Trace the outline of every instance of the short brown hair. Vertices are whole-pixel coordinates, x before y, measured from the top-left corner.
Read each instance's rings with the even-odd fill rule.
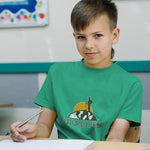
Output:
[[[101,15],[106,14],[108,17],[110,21],[110,28],[111,30],[115,28],[116,28],[117,24],[117,20],[118,14],[117,8],[115,4],[115,3],[110,0],[82,0],[78,2],[74,7],[71,14],[71,23],[74,30],[79,31],[84,29],[89,25],[92,20]]]

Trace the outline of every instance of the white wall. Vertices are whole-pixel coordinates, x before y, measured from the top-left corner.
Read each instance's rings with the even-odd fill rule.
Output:
[[[119,15],[118,16],[118,25],[121,30],[120,38],[119,42],[116,46],[116,54],[117,54],[115,58],[118,60],[150,60],[150,50],[149,52],[150,46],[149,42],[150,40],[150,16],[149,18],[150,10],[150,1],[148,0],[130,0],[128,1],[124,0],[119,0],[121,1],[116,1],[116,3],[118,6]]]
[[[79,56],[75,49],[74,42],[72,34],[72,29],[70,23],[70,14],[74,4],[78,1],[76,0],[62,0],[64,1],[56,0],[49,0],[49,25],[45,27],[25,28],[0,29],[0,51],[1,53],[0,58],[0,62],[37,62],[56,61],[71,60],[75,60],[80,57]]]
[[[81,58],[78,53],[76,49],[74,40],[72,34],[72,29],[70,23],[70,14],[73,7],[75,3],[80,0],[62,0],[64,1],[56,0],[49,0],[49,25],[45,27],[37,28],[24,28],[0,29],[0,51],[1,53],[0,58],[0,62],[36,62],[59,61],[67,61],[78,60]],[[120,39],[119,44],[115,46],[116,52],[115,60],[150,60],[150,53],[149,51],[150,47],[149,43],[150,35],[150,16],[149,18],[150,10],[150,1],[144,1],[146,0],[138,1],[134,0],[126,1],[115,1],[118,6],[119,12],[119,19],[118,26],[120,27],[121,31]]]

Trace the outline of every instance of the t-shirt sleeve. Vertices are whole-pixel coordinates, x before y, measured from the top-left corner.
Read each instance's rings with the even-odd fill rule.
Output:
[[[121,118],[124,119],[131,121],[131,126],[139,126],[141,123],[141,118],[142,106],[142,102],[143,92],[142,85],[140,81],[139,81],[135,83],[130,87],[130,89],[128,95],[122,108],[117,118]]]
[[[50,69],[45,80],[43,85],[42,86],[42,87],[36,97],[34,101],[35,104],[48,108],[54,111],[55,111],[54,99],[53,92],[52,77],[51,73],[51,69]]]

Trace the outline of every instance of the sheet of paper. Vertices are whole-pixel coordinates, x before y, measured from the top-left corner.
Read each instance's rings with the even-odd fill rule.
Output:
[[[11,140],[4,140],[0,142],[0,149],[5,150],[17,150],[15,149],[28,150],[33,149],[40,150],[44,150],[42,149],[47,150],[83,150],[94,141],[86,140],[28,140],[23,143],[15,142],[14,142]]]

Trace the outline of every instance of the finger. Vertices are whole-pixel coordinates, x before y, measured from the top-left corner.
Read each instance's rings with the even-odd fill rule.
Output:
[[[18,121],[10,125],[10,129],[12,132],[12,133],[16,132],[16,128],[21,122],[22,121]]]
[[[18,121],[16,122],[11,125],[10,124],[10,128],[12,132],[11,137],[13,140],[14,141],[20,142],[24,142],[26,140],[26,136],[22,135],[20,131],[19,133],[17,129],[19,128],[15,128],[21,123],[23,122],[19,121]]]
[[[14,132],[11,136],[11,137],[13,140],[14,141],[19,142],[23,142],[27,139],[26,136],[22,135],[17,132]]]
[[[29,131],[29,133],[33,131],[33,125],[30,123],[26,123],[26,124],[20,127],[21,128],[16,128],[16,130],[20,133],[28,133]]]
[[[34,124],[28,123],[26,124],[21,127],[16,129],[18,133],[26,137],[27,139],[35,137],[36,133],[35,135],[36,132],[35,131],[36,125]]]

